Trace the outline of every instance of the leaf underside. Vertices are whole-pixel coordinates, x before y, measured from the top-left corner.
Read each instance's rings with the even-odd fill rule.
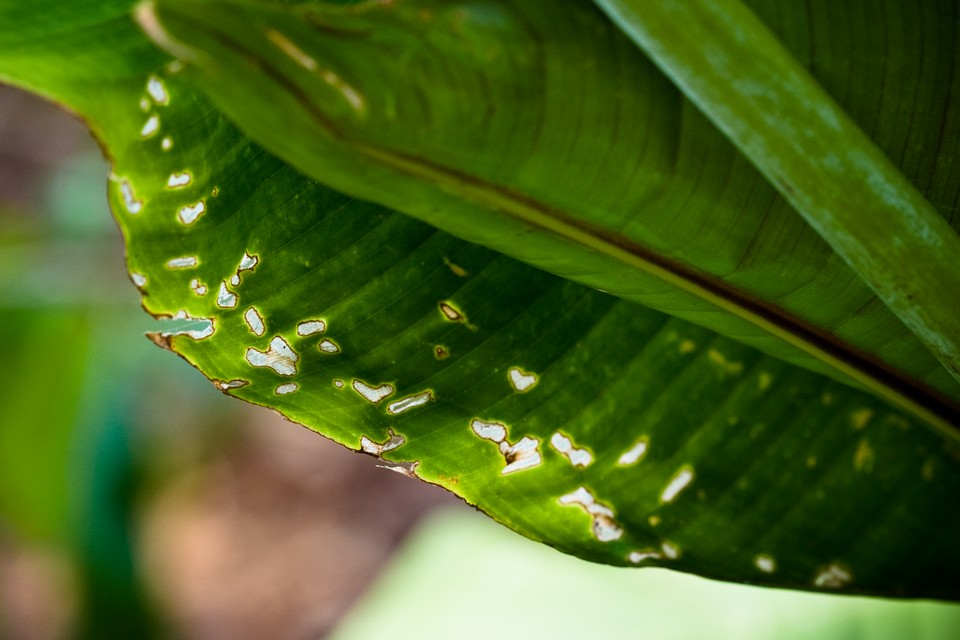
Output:
[[[676,317],[544,272],[383,207],[321,186],[262,149],[232,125],[171,57],[154,48],[129,19],[130,2],[43,1],[29,6],[0,5],[0,77],[60,101],[87,119],[114,161],[109,197],[127,242],[129,268],[150,314],[181,317],[180,334],[153,337],[183,356],[229,394],[277,411],[353,449],[365,449],[400,471],[445,487],[522,534],[587,559],[619,565],[658,565],[729,580],[843,592],[956,598],[960,561],[954,545],[960,526],[954,506],[960,483],[956,454],[940,435],[875,396]],[[904,361],[925,384],[953,393],[934,368],[904,351]],[[746,199],[739,180],[762,192],[769,187],[743,177],[728,185],[722,176],[712,180],[731,202]],[[707,129],[679,100],[682,138]],[[908,340],[882,320],[870,341]],[[708,170],[719,171],[714,159],[744,162],[718,145]],[[793,222],[778,232],[808,238]],[[930,184],[955,198],[945,177]],[[840,263],[829,260],[824,272],[837,277]],[[884,313],[858,315],[858,323]]]
[[[641,53],[587,2],[573,3],[560,13],[547,1],[456,4],[424,1],[346,8],[209,0],[199,2],[160,1],[140,19],[157,40],[195,64],[187,70],[219,107],[254,139],[308,175],[346,193],[400,210],[449,232],[557,274],[696,323],[792,363],[868,388],[956,437],[960,391],[951,376],[857,276],[708,121],[682,97]],[[909,129],[887,129],[891,121],[900,124],[903,106],[881,110],[882,120],[864,123],[884,149],[907,143],[901,164],[908,173],[922,157],[935,156],[949,166],[956,151],[939,133],[952,124],[949,90],[928,97],[929,87],[950,87],[951,66],[932,64],[919,80],[900,66],[872,64],[854,76],[912,92],[935,105],[938,118],[916,118]],[[935,61],[952,53],[955,33],[928,26],[919,13],[906,27],[915,40],[889,43],[910,52],[926,45]],[[844,52],[845,32],[821,29],[825,43],[815,43],[827,82]],[[948,174],[926,190],[948,219],[955,215],[959,174]],[[772,18],[784,29],[811,30],[802,5]],[[858,81],[846,106],[853,110],[872,97]],[[872,23],[853,11],[847,20],[854,31],[869,30]],[[943,188],[953,199],[941,202]]]

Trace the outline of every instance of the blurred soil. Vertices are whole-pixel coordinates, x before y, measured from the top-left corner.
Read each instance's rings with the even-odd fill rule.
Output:
[[[186,637],[201,639],[305,639],[322,637],[369,586],[413,525],[430,509],[439,505],[465,505],[445,491],[375,466],[375,459],[351,452],[269,412],[250,410],[250,421],[233,450],[171,486],[148,510],[144,532],[147,572],[178,628],[186,631]]]

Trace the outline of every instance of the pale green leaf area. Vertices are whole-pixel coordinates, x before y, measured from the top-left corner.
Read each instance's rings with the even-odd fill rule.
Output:
[[[262,59],[247,51],[238,56],[215,49],[206,29],[197,29],[196,44],[209,45],[224,75],[192,68],[157,50],[131,21],[129,2],[0,3],[0,78],[60,101],[89,121],[113,161],[110,200],[127,243],[129,272],[148,312],[181,322],[153,339],[179,353],[228,394],[268,407],[345,445],[380,457],[383,465],[447,488],[521,534],[586,559],[617,565],[662,566],[729,580],[834,592],[957,598],[960,466],[944,435],[875,396],[753,348],[747,331],[722,336],[704,327],[547,273],[367,201],[332,191],[299,173],[240,133],[205,96],[210,89],[218,105],[234,99],[269,118],[258,125],[229,109],[257,139],[281,130],[320,150],[317,126],[292,132],[280,125],[299,123],[298,101],[271,89],[230,94],[226,88],[261,78]],[[490,245],[529,243],[531,262],[547,267],[544,250],[562,247],[554,271],[571,275],[579,259],[591,285],[611,275],[609,256],[593,246],[597,263],[571,237],[559,239],[486,212],[481,204],[446,209],[457,198],[397,180],[398,198],[421,192],[425,206],[488,228]],[[802,242],[783,267],[825,272],[829,283],[855,279],[798,221],[769,232]],[[302,23],[259,3],[232,4],[197,2],[189,18],[249,28],[263,15],[294,27]],[[913,341],[859,284],[859,303],[876,310],[855,316],[872,328],[856,350]],[[470,38],[515,30],[510,3],[463,4]],[[949,394],[950,379],[934,372],[937,363],[918,346],[901,352],[905,373],[886,389],[912,388],[911,376]],[[691,291],[663,288],[631,262],[619,272],[676,311],[695,308]],[[893,399],[933,421],[947,421],[951,402],[897,390]],[[675,96],[685,122],[711,139],[724,171],[745,162]],[[623,69],[641,64],[595,9],[575,9],[616,41]],[[757,177],[727,185],[734,201],[770,189]],[[553,175],[534,161],[528,183],[574,184],[573,175]],[[384,184],[374,164],[347,163],[376,188]],[[830,314],[846,290],[814,294]],[[769,276],[769,255],[751,279],[759,287]],[[719,324],[736,327],[736,316],[724,308]],[[473,7],[498,9],[478,23]],[[642,161],[629,174],[645,185]],[[319,32],[346,35],[336,26],[320,25]],[[297,62],[284,53],[292,79]],[[458,135],[478,135],[473,122]],[[878,347],[876,358],[895,357]]]
[[[953,640],[960,628],[960,608],[940,603],[848,598],[724,584],[659,569],[636,572],[580,562],[523,540],[472,514],[440,512],[423,523],[399,552],[378,581],[331,635],[329,640],[423,640],[511,638],[549,638],[557,640],[588,638],[655,638],[659,640],[687,640],[698,638],[749,640],[905,640]]]

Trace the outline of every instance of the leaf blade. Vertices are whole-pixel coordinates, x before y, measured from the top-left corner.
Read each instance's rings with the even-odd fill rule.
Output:
[[[455,136],[453,143],[437,142],[440,127],[422,128],[409,137],[376,119],[376,136],[384,136],[381,144],[363,126],[364,115],[347,107],[347,101],[317,80],[317,74],[348,72],[304,69],[303,58],[338,65],[357,38],[339,43],[335,52],[322,39],[332,31],[360,30],[366,18],[391,35],[383,37],[393,48],[409,46],[415,56],[421,41],[403,41],[419,14],[411,8],[404,17],[396,5],[380,13],[376,7],[323,13],[256,5],[207,2],[205,7],[162,4],[166,21],[219,55],[201,82],[231,116],[250,125],[250,133],[303,170],[359,197],[371,198],[425,220],[445,230],[557,273],[691,320],[794,363],[859,384],[920,415],[947,435],[956,431],[956,389],[932,358],[827,247],[805,240],[802,255],[812,252],[825,261],[815,286],[802,279],[803,302],[779,304],[752,293],[751,287],[763,285],[763,273],[780,268],[774,251],[747,277],[736,269],[726,278],[657,247],[656,231],[641,228],[639,236],[615,231],[620,222],[598,218],[590,201],[572,191],[572,201],[556,200],[568,192],[537,191],[531,181],[557,165],[547,156],[520,156],[535,169],[518,168],[519,177],[511,182],[490,158],[504,151],[502,146],[477,148],[484,140],[471,140],[468,153],[481,156],[474,167],[454,147],[461,139],[451,126],[441,130]],[[457,117],[482,122],[483,115],[450,99],[449,114],[438,101],[423,112],[442,124]],[[495,92],[509,93],[517,82],[509,65],[490,74],[489,83],[500,82]],[[796,227],[785,209],[777,219],[788,247]],[[499,125],[514,134],[535,119],[536,112]],[[285,106],[250,110],[249,104],[261,94]],[[524,18],[546,20],[547,8],[524,5]],[[450,58],[474,56],[472,39],[451,52]],[[239,79],[258,76],[267,84],[250,93]],[[622,51],[586,49],[595,57],[624,56]],[[265,35],[278,32],[288,44],[286,52]],[[641,201],[660,188],[654,183],[633,196]],[[827,319],[819,300],[831,298],[832,315]],[[395,88],[364,87],[374,98]],[[642,78],[651,74],[642,61],[632,60]],[[751,252],[755,237],[742,237],[742,251]],[[868,306],[871,312],[864,322],[849,322]],[[511,3],[489,3],[510,16]],[[690,229],[708,228],[712,221],[692,221]],[[431,76],[430,87],[444,86],[441,76]],[[340,106],[325,114],[326,104],[339,99]],[[675,186],[666,202],[683,197]],[[366,50],[357,58],[382,60]],[[494,29],[480,34],[487,38],[503,35]],[[449,88],[436,91],[444,97],[455,91]],[[334,29],[322,21],[344,23]],[[470,94],[476,102],[486,94]],[[552,107],[543,103],[545,118]],[[301,55],[291,57],[290,45]],[[503,55],[523,58],[523,52]],[[546,30],[539,40],[550,41]],[[406,127],[421,126],[404,120]],[[378,76],[389,72],[377,67]]]

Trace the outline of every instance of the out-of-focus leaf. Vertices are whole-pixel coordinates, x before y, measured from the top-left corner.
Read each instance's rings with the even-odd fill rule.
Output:
[[[6,357],[0,394],[0,530],[14,534],[15,549],[52,548],[70,562],[71,580],[61,576],[62,586],[75,597],[68,600],[74,622],[72,638],[147,638],[156,636],[157,625],[136,564],[136,513],[139,506],[139,459],[127,444],[133,433],[131,401],[143,387],[137,384],[150,376],[141,368],[148,348],[131,330],[144,325],[133,306],[138,296],[128,286],[121,267],[122,255],[108,210],[102,179],[107,167],[97,151],[66,158],[44,176],[38,211],[13,212],[0,225],[0,346]]]
[[[842,256],[939,360],[955,379],[960,380],[960,324],[956,294],[960,289],[960,273],[953,267],[960,252],[960,238],[951,226],[790,53],[753,12],[739,0],[639,2],[635,0],[597,0],[600,4],[692,100],[745,154],[822,237]],[[956,1],[931,4],[930,11],[948,22],[947,28],[923,25],[923,16],[916,11],[903,27],[910,34],[936,34],[949,53],[956,40]],[[910,124],[945,138],[944,120],[913,110]],[[921,53],[882,49],[876,64],[895,69]],[[913,80],[913,87],[933,79],[923,74]],[[895,70],[889,76],[908,79],[908,72]],[[845,24],[831,27],[838,34],[845,33]]]
[[[0,331],[4,336],[5,353],[0,388],[0,469],[0,520],[7,522],[22,539],[66,543],[70,511],[69,495],[70,473],[78,408],[83,388],[84,373],[89,343],[89,329],[82,312],[63,310],[12,310],[8,308],[0,312]]]

